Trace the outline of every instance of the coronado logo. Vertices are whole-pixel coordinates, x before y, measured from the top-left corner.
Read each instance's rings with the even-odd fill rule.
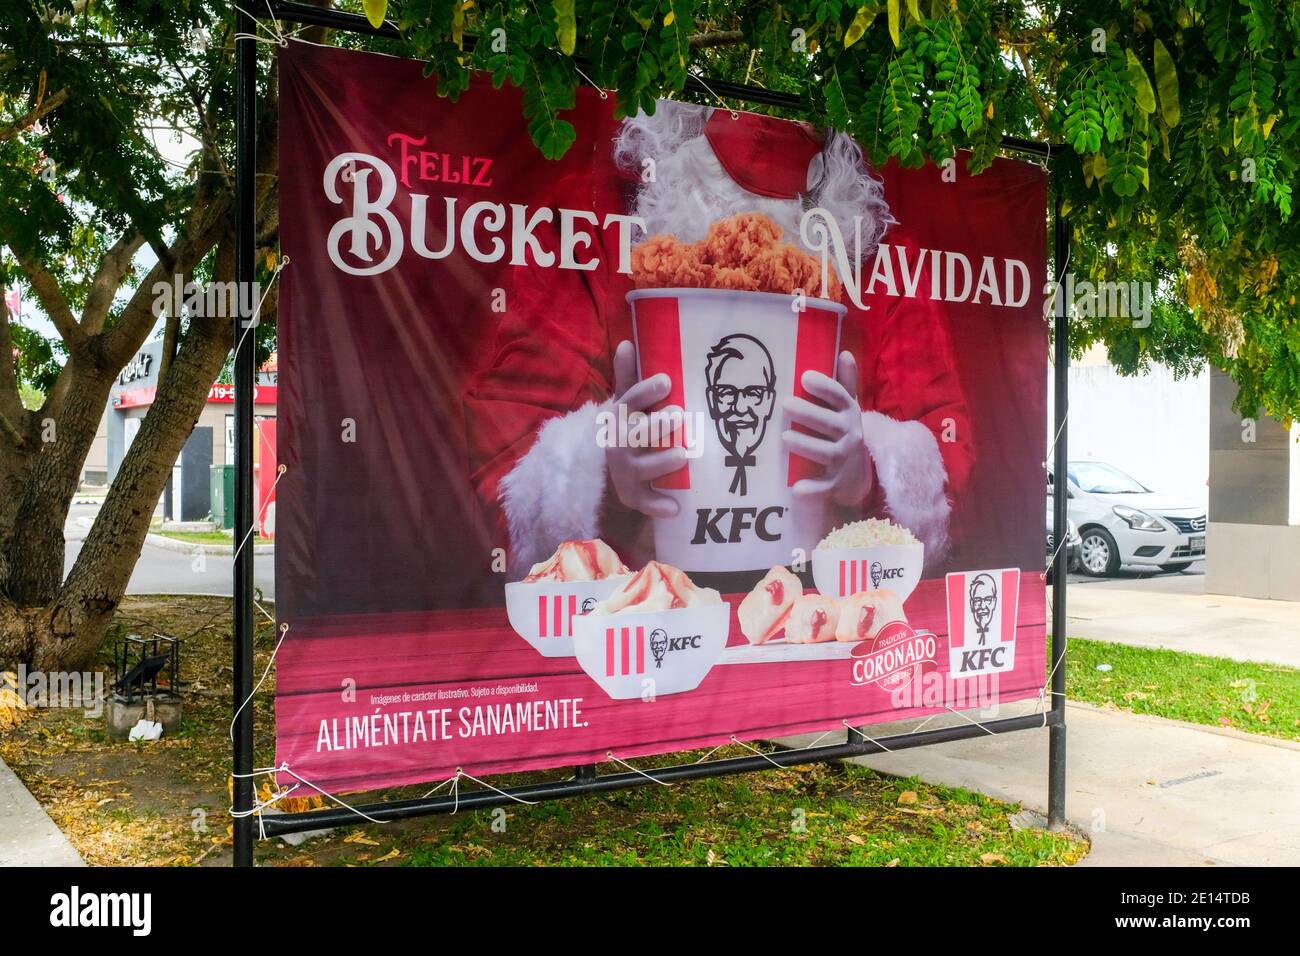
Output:
[[[56,893],[51,898],[50,926],[64,928],[87,927],[130,927],[135,937],[148,936],[151,931],[151,893],[82,893],[77,885],[73,885],[68,893]]]
[[[855,645],[850,652],[851,664],[850,682],[856,686],[876,684],[891,694],[902,690],[922,674],[926,664],[934,664],[937,659],[937,639],[933,633],[915,631],[904,621],[894,621],[881,628],[876,637]]]

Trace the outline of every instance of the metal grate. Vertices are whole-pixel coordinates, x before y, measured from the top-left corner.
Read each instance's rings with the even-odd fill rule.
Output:
[[[1206,516],[1203,515],[1191,518],[1164,515],[1165,520],[1172,524],[1180,533],[1187,534],[1204,532],[1206,529]]]

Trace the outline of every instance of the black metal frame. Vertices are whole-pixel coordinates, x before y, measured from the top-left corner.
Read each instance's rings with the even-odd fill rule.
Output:
[[[954,726],[873,740],[850,728],[845,743],[654,769],[653,779],[667,783],[838,760],[993,734],[1045,727],[1049,728],[1049,827],[1060,828],[1065,822],[1065,640],[1066,554],[1059,547],[1053,561],[1051,705],[1043,713]],[[254,281],[254,210],[256,106],[256,63],[255,18],[322,27],[369,36],[397,38],[401,35],[390,22],[376,29],[364,17],[282,0],[253,0],[250,13],[237,12],[236,71],[236,277],[241,286]],[[254,841],[252,708],[245,706],[253,690],[253,548],[242,548],[234,558],[234,707],[237,714],[232,730],[234,779],[234,865],[252,866]],[[499,806],[518,800],[534,801],[616,791],[649,784],[651,777],[633,772],[600,775],[592,764],[576,767],[573,778],[498,791],[483,789],[446,796],[365,805],[357,808],[374,820],[391,820]],[[235,355],[235,528],[253,528],[254,512],[251,462],[255,373],[254,350],[251,341]],[[1054,474],[1066,474],[1066,418],[1068,411],[1068,308],[1057,307],[1054,321],[1055,439]],[[270,836],[359,823],[363,819],[347,808],[263,816],[259,830]],[[803,104],[800,97],[725,81],[690,78],[686,87],[694,93],[798,110]],[[1054,256],[1057,281],[1062,280],[1069,255],[1069,231],[1062,219],[1059,195],[1055,207]],[[1050,144],[1004,136],[1001,148],[1051,159],[1056,151]],[[1054,536],[1057,543],[1066,541],[1066,495],[1054,497]],[[245,310],[249,298],[243,296],[233,332],[236,344],[255,317]]]

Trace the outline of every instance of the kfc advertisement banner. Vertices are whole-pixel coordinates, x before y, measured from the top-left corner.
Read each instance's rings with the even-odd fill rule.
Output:
[[[974,177],[962,157],[944,167],[871,169],[850,137],[767,116],[665,101],[652,114],[619,121],[596,90],[578,90],[575,145],[561,161],[543,160],[529,139],[518,92],[478,78],[456,104],[440,98],[417,62],[298,44],[280,52],[280,184],[282,271],[278,322],[279,390],[275,534],[278,617],[289,628],[277,658],[277,763],[331,793],[491,773],[596,762],[900,719],[1037,697],[1045,678],[1045,173],[1036,165],[1000,159]]]

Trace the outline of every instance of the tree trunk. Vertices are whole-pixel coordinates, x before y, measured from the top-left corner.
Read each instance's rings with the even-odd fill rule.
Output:
[[[11,666],[21,661],[38,670],[76,669],[91,659],[100,644],[137,561],[163,484],[202,410],[211,384],[220,370],[230,346],[230,322],[224,318],[192,319],[183,344],[157,389],[156,398],[128,452],[67,579],[46,600],[0,602],[0,664]],[[57,498],[64,503],[57,508],[54,493],[35,483],[33,493],[47,500],[51,511],[61,510],[64,518],[45,517],[38,540],[28,538],[28,531],[19,527],[11,553],[29,555],[44,546],[58,555],[58,573],[61,577],[64,551],[62,531],[79,464],[57,480],[61,482]],[[107,386],[96,406],[102,411],[107,400]],[[20,580],[38,581],[36,575],[19,575]],[[69,479],[73,485],[62,493]]]
[[[35,415],[26,443],[34,447],[22,472],[12,533],[7,538],[4,592],[17,605],[27,607],[51,603],[58,593],[64,570],[64,530],[71,501],[77,489],[81,466],[87,455],[107,403],[113,379],[112,373],[97,367],[85,355],[73,355],[69,360],[73,365],[73,380],[57,418],[41,419]]]

